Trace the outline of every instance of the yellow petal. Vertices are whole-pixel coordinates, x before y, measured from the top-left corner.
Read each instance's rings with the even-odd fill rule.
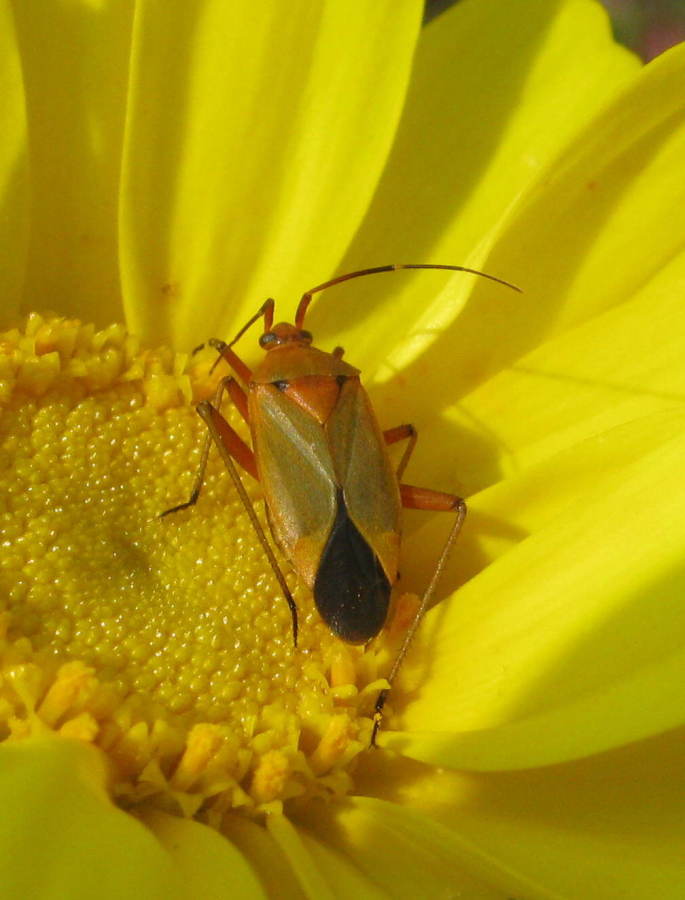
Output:
[[[681,410],[667,410],[616,426],[569,447],[506,478],[470,499],[468,521],[448,570],[445,585],[463,583],[528,536],[564,515],[574,517],[576,512],[632,477],[636,458],[648,454],[656,447],[680,435],[685,423]],[[407,542],[407,554],[422,567],[423,582],[430,576],[436,560],[430,559],[425,547],[436,531],[436,521],[431,521]]]
[[[455,465],[464,489],[470,492],[523,469],[593,435],[627,422],[679,405],[685,389],[685,307],[681,301],[685,287],[685,253],[680,253],[623,303],[547,341],[450,407],[443,420],[425,431],[424,438],[428,444],[439,439],[441,446],[453,448],[434,461],[438,483],[453,476]]]
[[[228,814],[222,826],[222,830],[233,843],[250,862],[253,869],[258,875],[267,896],[287,900],[301,900],[305,897],[287,857],[279,845],[266,828],[240,815]]]
[[[444,328],[460,307],[461,295],[450,294],[450,284],[414,329],[412,313],[404,314],[404,301],[395,300],[396,318],[407,332],[407,352],[388,357],[385,348],[393,346],[393,333],[386,330],[377,342],[392,368],[402,367],[402,377],[394,377],[375,391],[375,399],[389,422],[408,420],[420,425],[426,444],[446,435],[438,413],[461,400],[462,413],[453,417],[466,429],[465,483],[472,490],[468,464],[475,458],[480,469],[508,447],[491,447],[500,427],[469,396],[490,377],[540,345],[546,335],[556,335],[633,297],[652,281],[656,289],[662,271],[670,270],[674,286],[683,281],[676,273],[685,231],[682,162],[685,151],[685,116],[681,87],[685,74],[685,49],[676,48],[640,72],[557,160],[547,164],[508,222],[483,267],[522,285],[526,294],[517,295],[483,281],[476,283],[467,306],[452,327]],[[496,392],[505,425],[514,415],[523,429],[529,419],[519,412],[520,389],[515,400]],[[623,350],[637,355],[659,351],[647,344],[633,342]],[[446,455],[443,470],[460,465],[454,458]],[[426,309],[426,302],[413,297],[414,308]],[[557,366],[552,371],[561,379],[564,374]],[[418,354],[427,341],[431,351]],[[425,297],[430,297],[433,289],[427,285]],[[375,333],[366,321],[367,334]]]
[[[415,372],[424,371],[422,388],[439,408],[450,404],[554,334],[559,333],[629,299],[682,251],[685,228],[685,181],[682,177],[682,160],[685,155],[685,106],[682,88],[685,77],[685,44],[656,59],[639,73],[584,129],[566,149],[539,172],[537,180],[500,227],[488,258],[476,257],[476,264],[523,287],[523,296],[504,291],[493,294],[493,286],[482,280],[476,282],[467,307],[452,327],[435,340],[434,335],[455,312],[449,293],[433,302],[422,324],[424,331],[432,326],[430,359],[419,360],[403,373],[410,381]],[[410,355],[393,355],[390,363],[403,366]],[[446,377],[445,360],[454,360]]]
[[[685,143],[685,105],[682,88],[685,71],[685,43],[660,56],[639,72],[558,158],[508,226],[508,233],[492,254],[493,263],[509,268],[515,261],[528,295],[543,301],[553,295],[553,304],[547,303],[524,337],[529,342],[541,333],[557,332],[627,299],[683,250],[685,185],[680,175]]]
[[[308,900],[331,900],[335,896],[307,849],[296,829],[290,821],[281,814],[269,815],[266,822],[268,831],[288,859],[298,879],[300,886]]]
[[[549,518],[529,537],[516,544],[428,616],[423,628],[424,649],[415,657],[419,670],[406,672],[407,686],[421,689],[401,716],[405,731],[454,731],[454,740],[422,742],[421,736],[384,737],[388,745],[438,764],[479,768],[512,768],[560,761],[624,743],[682,724],[685,705],[685,616],[682,611],[685,491],[681,470],[685,441],[682,415],[678,423],[661,424],[661,442],[651,420],[642,420],[576,448],[578,470],[595,473],[595,490],[574,498],[568,490],[564,507],[549,511]],[[603,453],[615,440],[626,448],[622,468],[612,470],[618,454]],[[536,487],[544,492],[544,479]]]
[[[64,315],[82,316],[102,325],[122,317],[117,258],[117,201],[123,132],[130,33],[133,2],[86,1],[67,4],[13,3],[27,106],[31,192],[31,231],[23,310],[54,308]]]
[[[115,807],[106,795],[103,757],[81,744],[61,739],[26,741],[0,746],[0,794],[3,810],[0,861],[0,875],[3,896],[17,898],[89,900],[94,897],[116,900],[130,896],[168,900],[184,896],[171,860],[147,829],[133,818]]]
[[[369,879],[396,900],[412,900],[417,897],[457,896],[466,900],[501,900],[519,892],[521,896],[534,898],[542,896],[527,879],[520,878],[514,870],[483,851],[475,844],[417,811],[370,797],[354,797],[340,803],[307,807],[299,814],[298,821],[343,856],[348,858]]]
[[[367,876],[354,866],[348,857],[339,852],[304,831],[300,836],[305,846],[316,865],[331,886],[335,896],[343,900],[353,897],[365,900],[382,900],[391,896],[378,887],[372,878]]]
[[[483,266],[487,246],[549,164],[565,146],[639,69],[639,62],[612,40],[609,24],[600,5],[582,0],[553,3],[537,0],[514,4],[506,0],[461,3],[431,23],[422,33],[406,105],[390,159],[368,215],[343,265],[347,269],[388,262],[439,262]],[[392,367],[405,366],[453,320],[474,284],[473,276],[406,274],[371,279],[340,289],[341,302],[328,298],[325,313],[311,315],[315,330],[319,320],[333,339],[357,348],[361,360],[370,366],[387,359],[387,349],[398,346],[392,357]],[[483,289],[489,299],[485,317],[502,310],[521,310],[520,299],[488,283]],[[509,267],[486,265],[495,274],[527,285],[521,265]],[[358,312],[357,329],[347,327],[351,303]],[[385,381],[391,373],[385,368],[379,376]]]
[[[389,150],[404,95],[421,12],[420,2],[310,2],[245,6],[214,0],[196,1],[179,6],[171,17],[165,4],[144,4],[135,20],[122,199],[122,261],[128,320],[135,332],[187,348],[213,333],[228,336],[272,293],[289,305],[306,289],[329,276],[364,213]]]
[[[0,196],[2,200],[2,214],[0,218],[0,293],[4,315],[10,315],[18,310],[24,281],[29,232],[28,198],[28,166],[25,101],[23,81],[11,5],[5,0],[0,4],[0,96],[2,100],[0,107],[0,132],[2,136],[0,143]]]
[[[466,495],[490,485],[472,506],[460,547],[477,537],[482,550],[485,541],[487,559],[498,553],[497,540],[507,547],[516,536],[534,530],[540,521],[569,502],[571,491],[579,502],[582,491],[594,493],[593,464],[583,468],[573,449],[587,440],[649,416],[657,418],[678,406],[685,389],[685,307],[680,299],[685,291],[685,254],[681,254],[628,301],[548,341],[449,408],[441,419],[420,433],[419,460],[410,471],[410,477],[435,487],[456,489]],[[421,576],[410,588],[420,591],[435,561],[434,541],[423,532],[405,544],[405,558],[411,561],[411,570]],[[458,554],[462,580],[480,570],[485,562],[482,554]],[[611,469],[624,454],[617,432],[603,450],[612,455]],[[434,395],[430,394],[422,409],[423,417],[434,417]],[[432,447],[439,447],[422,466],[420,455]],[[662,434],[662,425],[657,425],[656,440]],[[648,446],[651,438],[645,429],[644,438]]]
[[[182,882],[189,898],[202,898],[206,900],[226,900],[228,896],[248,900],[267,897],[257,877],[242,853],[228,840],[213,829],[191,820],[169,815],[159,811],[152,811],[141,817],[168,852],[178,868]]]
[[[471,775],[414,766],[403,788],[403,801],[430,814],[465,840],[537,884],[545,898],[591,898],[595,900],[643,900],[651,896],[663,900],[681,900],[685,879],[685,780],[682,762],[685,731],[681,728],[669,734],[585,760],[531,771]],[[523,890],[519,896],[532,896]]]

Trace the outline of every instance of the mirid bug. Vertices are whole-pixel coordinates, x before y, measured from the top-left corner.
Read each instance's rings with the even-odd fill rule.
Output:
[[[350,644],[367,643],[382,630],[388,614],[391,590],[398,577],[401,507],[455,512],[455,519],[415,616],[387,679],[392,684],[420,621],[433,596],[450,551],[460,531],[467,510],[463,500],[454,495],[401,483],[401,478],[415,446],[418,432],[408,423],[382,432],[360,379],[360,371],[343,360],[344,351],[339,346],[329,353],[312,346],[312,334],[302,327],[313,295],[350,279],[401,269],[441,269],[476,274],[517,290],[515,286],[491,275],[461,266],[420,264],[378,266],[338,276],[303,293],[293,323],[273,324],[275,300],[268,299],[229,343],[214,339],[209,341],[236,374],[221,380],[213,402],[201,402],[196,409],[209,428],[197,477],[189,500],[162,513],[163,517],[197,503],[212,440],[216,445],[230,473],[290,609],[295,647],[298,633],[297,608],[275,556],[240,479],[235,463],[261,483],[272,537],[306,585],[312,590],[317,611],[334,634]],[[231,348],[260,317],[264,327],[259,342],[266,355],[252,371]],[[252,447],[248,446],[220,413],[223,392],[227,392],[251,431]],[[408,443],[397,467],[394,471],[386,447],[404,439]],[[387,690],[376,701],[372,744],[377,734]]]

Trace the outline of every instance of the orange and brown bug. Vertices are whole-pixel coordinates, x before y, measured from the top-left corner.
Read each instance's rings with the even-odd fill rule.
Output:
[[[209,428],[195,487],[188,501],[164,512],[163,516],[192,505],[198,500],[211,441],[215,442],[233,479],[290,608],[295,646],[297,642],[298,622],[296,605],[239,477],[235,462],[261,483],[272,537],[312,593],[318,611],[327,626],[342,640],[355,644],[366,643],[378,634],[386,622],[392,588],[398,577],[402,507],[455,512],[455,519],[431,579],[387,680],[392,684],[420,620],[432,598],[449,553],[459,533],[467,510],[463,500],[454,495],[404,484],[400,480],[418,438],[413,425],[401,425],[382,432],[360,379],[360,371],[344,361],[342,347],[329,353],[312,346],[312,335],[302,327],[312,295],[349,279],[400,269],[442,269],[472,273],[514,288],[499,278],[461,266],[415,264],[374,267],[340,276],[308,290],[299,301],[294,323],[273,324],[274,300],[268,299],[229,344],[214,339],[209,342],[236,374],[222,380],[213,403],[201,402],[197,409]],[[259,342],[266,355],[252,371],[231,348],[260,317],[265,325]],[[222,393],[227,392],[251,431],[252,447],[248,446],[220,413]],[[409,441],[397,469],[393,469],[386,447],[401,440]],[[373,739],[377,732],[387,691],[381,693],[376,704]]]

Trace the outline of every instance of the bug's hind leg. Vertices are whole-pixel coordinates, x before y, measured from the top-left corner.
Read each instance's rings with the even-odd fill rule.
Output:
[[[204,439],[200,463],[192,491],[187,501],[166,510],[160,514],[160,518],[190,507],[196,504],[201,492],[204,481],[208,457],[212,439],[209,430]],[[232,376],[228,376],[220,381],[213,399],[213,405],[216,410],[220,410],[224,392],[228,392],[233,402],[244,419],[248,423],[247,400],[245,393]],[[256,471],[252,451],[229,425],[225,423],[226,427],[231,433],[230,438],[233,454],[238,461],[251,474],[255,475]]]
[[[379,693],[374,710],[371,746],[375,746],[377,737],[382,721],[384,704],[421,621],[432,600],[441,576],[446,566],[449,556],[462,528],[467,509],[463,499],[454,495],[408,485],[400,485],[403,507],[439,511],[454,511],[455,519],[436,564],[432,577],[422,597],[418,608],[399,650],[387,679],[390,686]]]

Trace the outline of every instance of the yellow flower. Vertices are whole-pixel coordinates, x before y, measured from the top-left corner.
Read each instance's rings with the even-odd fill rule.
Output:
[[[0,599],[3,605],[0,669],[2,843],[0,877],[8,897],[261,897],[678,898],[683,890],[685,615],[681,598],[685,542],[684,421],[685,53],[678,47],[644,67],[611,40],[605,16],[590,0],[466,0],[419,32],[421,8],[415,0],[244,5],[205,0],[174,4],[74,0],[37,9],[20,1],[1,6],[3,329],[0,345]],[[272,294],[286,319],[302,291],[336,272],[389,262],[445,262],[477,267],[522,285],[521,297],[465,276],[425,273],[380,276],[336,288],[314,304],[308,324],[323,349],[342,344],[363,373],[384,427],[412,420],[421,434],[409,480],[469,496],[468,524],[398,683],[379,751],[367,751],[372,705],[398,640],[397,621],[367,650],[342,646],[325,630],[300,586],[301,646],[293,650],[287,611],[220,463],[212,457],[205,493],[195,508],[160,521],[157,514],[185,498],[191,488],[203,434],[192,403],[210,392],[209,357],[186,354],[208,336],[228,337]],[[430,574],[448,517],[411,514],[403,550],[403,590],[420,591]]]

